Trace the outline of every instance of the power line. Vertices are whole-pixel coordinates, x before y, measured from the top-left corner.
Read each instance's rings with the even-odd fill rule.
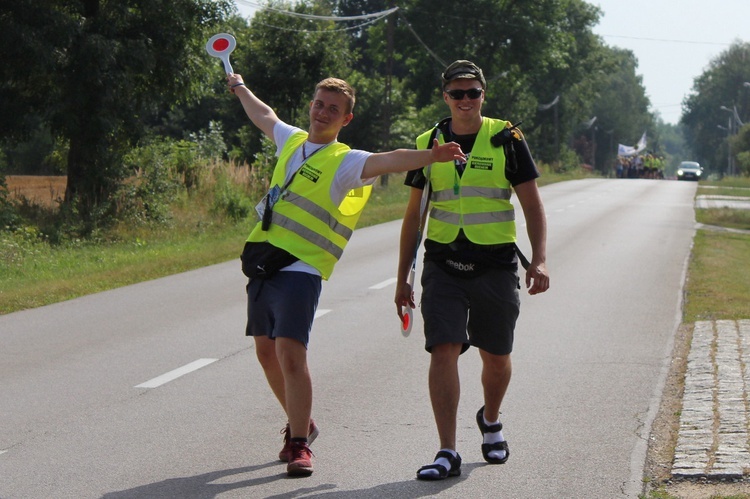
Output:
[[[398,7],[379,12],[354,16],[323,16],[300,13],[277,9],[259,4],[249,0],[234,0],[238,3],[241,3],[255,8],[261,10],[269,11],[289,16],[312,20],[328,21],[343,22],[348,21],[365,20],[375,18],[379,19],[388,15],[398,10]]]
[[[322,16],[299,13],[271,8],[249,0],[235,0],[235,2],[250,6],[260,10],[268,11],[283,15],[311,20],[324,21],[334,21],[339,22],[357,20],[368,20],[358,25],[331,31],[344,31],[356,29],[369,24],[372,24],[397,11],[399,16],[405,24],[408,29],[417,41],[426,50],[429,55],[443,67],[446,67],[446,62],[430,49],[419,36],[398,7],[375,13],[356,16]],[[320,30],[297,29],[277,26],[261,22],[256,19],[253,21],[260,25],[285,31],[313,33],[320,32]]]
[[[319,33],[323,32],[328,33],[333,32],[354,30],[362,27],[368,25],[373,24],[377,22],[385,16],[381,16],[381,17],[361,23],[356,25],[338,29],[327,30],[323,30],[299,29],[283,27],[269,24],[261,22],[256,19],[253,20],[254,23],[260,25],[275,29],[286,31],[296,32],[311,33]]]
[[[406,26],[415,38],[425,49],[443,68],[448,64],[444,61],[425,44],[402,13],[399,11],[398,15],[404,22]]]
[[[730,46],[732,43],[712,42],[695,41],[685,40],[664,39],[641,37],[637,37],[621,35],[616,35],[600,34],[599,36],[610,38],[620,38],[637,40],[654,41],[658,42],[675,43],[692,44],[707,45]]]

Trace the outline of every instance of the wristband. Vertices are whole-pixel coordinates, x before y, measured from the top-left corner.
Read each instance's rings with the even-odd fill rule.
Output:
[[[237,83],[230,86],[230,88],[234,88],[238,86],[245,86],[245,83],[241,82],[239,83]]]

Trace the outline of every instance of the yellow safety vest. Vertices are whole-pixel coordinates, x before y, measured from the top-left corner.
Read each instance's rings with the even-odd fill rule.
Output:
[[[434,163],[424,171],[432,186],[431,203],[427,238],[442,243],[454,242],[461,228],[471,242],[484,245],[510,243],[516,242],[515,212],[510,200],[512,193],[511,186],[505,175],[505,155],[503,147],[492,147],[490,137],[504,129],[508,122],[484,117],[463,175],[459,176],[454,162]],[[432,129],[417,137],[417,149],[427,148]],[[441,144],[446,140],[441,136],[439,140]]]
[[[278,248],[282,248],[319,271],[324,279],[328,279],[351,236],[372,189],[369,185],[350,191],[339,206],[334,205],[330,197],[330,189],[336,173],[350,147],[344,144],[335,142],[321,148],[305,161],[273,207],[271,223],[267,231],[263,231],[259,221],[248,237],[249,242],[260,242],[267,241]],[[308,136],[307,132],[297,132],[289,138],[282,149],[272,177],[271,185],[283,186],[286,176],[286,166],[294,151],[304,143]]]

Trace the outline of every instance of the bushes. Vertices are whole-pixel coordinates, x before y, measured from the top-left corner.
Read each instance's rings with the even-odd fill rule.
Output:
[[[34,227],[27,226],[15,228],[6,227],[6,230],[0,232],[0,262],[4,268],[9,270],[16,267],[20,267],[27,258],[37,258],[49,252],[49,246],[45,237],[39,230]]]
[[[211,123],[207,130],[189,135],[187,140],[156,138],[129,151],[123,159],[122,167],[129,173],[109,201],[84,217],[76,205],[63,204],[62,209],[50,209],[12,200],[0,171],[0,232],[4,232],[4,244],[13,245],[13,254],[22,253],[28,245],[18,244],[18,235],[13,232],[20,227],[32,227],[46,237],[45,242],[55,245],[78,239],[96,242],[134,237],[147,231],[180,230],[177,226],[188,227],[206,227],[227,222],[233,223],[254,216],[254,205],[266,190],[274,161],[275,147],[271,141],[264,142],[264,150],[257,155],[255,168],[222,160],[227,149],[218,123]]]
[[[252,212],[253,177],[249,173],[249,168],[221,160],[227,149],[223,141],[221,127],[217,122],[210,122],[208,130],[189,135],[190,140],[180,140],[160,139],[132,150],[125,159],[127,167],[134,173],[133,177],[122,186],[118,195],[117,220],[133,220],[143,223],[169,223],[174,204],[184,204],[186,210],[199,210],[203,205],[215,216],[228,218],[234,221],[248,217]]]
[[[4,175],[0,171],[0,230],[5,228],[8,229],[14,226],[18,223],[18,216],[9,198],[9,195]]]
[[[219,216],[226,216],[235,222],[249,217],[253,212],[253,200],[250,199],[248,191],[241,185],[231,179],[229,173],[222,172],[217,176],[214,190],[213,213]]]
[[[125,166],[134,174],[119,188],[115,198],[114,218],[118,220],[131,220],[137,223],[163,223],[169,220],[169,207],[177,198],[179,194],[186,185],[185,172],[193,170],[194,161],[190,161],[191,147],[189,143],[160,140],[132,150],[124,157]]]

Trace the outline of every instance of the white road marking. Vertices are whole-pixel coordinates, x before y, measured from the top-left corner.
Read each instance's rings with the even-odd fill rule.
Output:
[[[0,455],[5,453],[8,451],[6,450],[0,450]]]
[[[315,311],[314,319],[316,319],[332,311],[329,309],[319,309]]]
[[[206,358],[202,359],[199,359],[193,362],[145,382],[134,387],[137,388],[155,388],[174,380],[184,375],[197,370],[210,364],[218,360],[219,359],[213,359]]]
[[[394,277],[381,282],[376,284],[369,287],[369,289],[382,289],[396,282],[398,280]]]

